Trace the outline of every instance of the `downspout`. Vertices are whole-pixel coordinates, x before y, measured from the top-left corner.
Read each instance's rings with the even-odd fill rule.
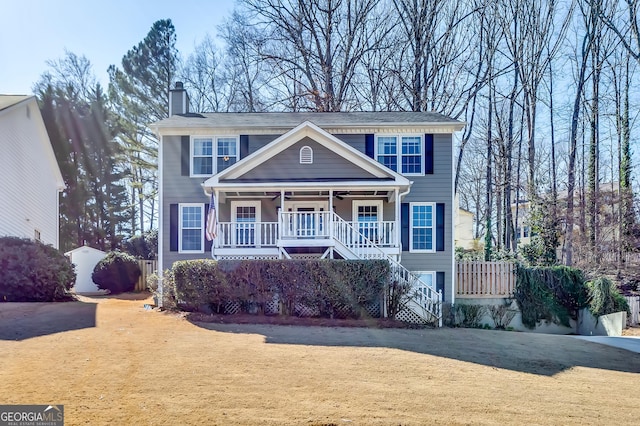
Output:
[[[215,188],[214,193],[214,197],[215,204],[214,209],[215,223],[218,230],[220,229],[219,222],[218,217],[219,219],[219,190]],[[216,235],[212,242],[211,249],[211,259],[216,260],[215,254],[215,250],[218,242],[219,235]]]
[[[158,236],[157,271],[156,271],[158,278],[158,302],[157,300],[158,307],[163,308],[164,292],[163,278],[164,244],[164,212],[163,179],[163,136],[159,134],[158,157],[158,179],[159,183],[158,194],[158,202],[159,206],[158,213]],[[158,134],[158,128],[154,129],[156,134]]]

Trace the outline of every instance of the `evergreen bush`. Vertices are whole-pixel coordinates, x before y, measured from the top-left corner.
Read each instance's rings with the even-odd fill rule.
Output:
[[[14,237],[0,237],[0,302],[47,302],[69,300],[68,292],[74,284],[76,276],[72,262],[54,247],[32,240]]]
[[[515,297],[522,314],[522,321],[525,326],[532,329],[542,320],[570,327],[570,319],[577,319],[579,309],[587,306],[588,298],[587,290],[582,272],[578,269],[565,266],[543,267],[534,267],[528,268],[518,264],[517,271],[517,279],[515,291]]]
[[[92,278],[99,288],[104,290],[108,290],[113,294],[117,294],[134,290],[136,283],[141,275],[141,271],[137,260],[132,256],[123,252],[111,251],[96,265],[92,274]]]
[[[605,277],[600,277],[592,281],[587,282],[587,286],[589,294],[589,311],[596,317],[616,312],[625,311],[630,315],[630,309],[627,301],[619,292],[616,286],[612,281]]]

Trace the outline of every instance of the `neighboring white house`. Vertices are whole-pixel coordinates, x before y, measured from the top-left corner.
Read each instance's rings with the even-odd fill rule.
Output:
[[[455,238],[454,241],[456,247],[461,247],[467,250],[469,250],[477,248],[478,242],[474,239],[473,232],[473,224],[474,216],[472,212],[459,207],[459,197],[457,194],[454,199],[454,234]]]
[[[59,248],[59,194],[65,187],[35,96],[0,95],[0,236],[14,236],[38,240]]]
[[[75,284],[72,290],[77,293],[92,293],[99,292],[100,290],[93,280],[92,275],[94,269],[97,263],[105,257],[107,253],[102,251],[85,245],[64,253],[74,265],[76,274],[76,279]]]

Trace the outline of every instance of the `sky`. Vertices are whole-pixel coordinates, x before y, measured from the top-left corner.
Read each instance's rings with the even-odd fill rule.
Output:
[[[176,30],[178,51],[184,56],[189,55],[195,46],[208,34],[214,37],[218,25],[231,14],[235,0],[42,0],[0,0],[2,19],[0,26],[0,94],[27,95],[33,94],[32,87],[47,69],[47,61],[62,58],[67,50],[79,56],[84,55],[91,61],[96,78],[104,85],[108,82],[107,69],[110,64],[120,66],[121,60],[127,51],[144,39],[154,22],[161,19],[171,19]]]

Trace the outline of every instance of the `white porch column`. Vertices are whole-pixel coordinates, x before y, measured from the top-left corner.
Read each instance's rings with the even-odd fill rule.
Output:
[[[395,202],[396,206],[395,211],[396,212],[395,216],[396,228],[395,237],[396,241],[395,242],[396,246],[401,248],[402,244],[401,239],[401,209],[400,194],[400,190],[401,189],[397,188],[394,190],[395,194]]]
[[[334,226],[333,219],[334,221],[333,212],[333,191],[331,188],[329,191],[329,200],[328,204],[329,216],[329,221],[330,231],[329,236],[331,240],[333,240],[334,234]],[[333,253],[331,253],[331,258],[334,258],[332,257]]]
[[[215,216],[216,226],[220,231],[219,220],[219,203],[220,205],[219,198],[219,190],[214,188],[214,196],[215,206],[213,206],[215,209]],[[215,248],[220,246],[220,235],[216,235],[212,242],[211,255],[212,259],[215,259]]]
[[[285,225],[283,217],[283,213],[285,212],[285,191],[281,189],[280,194],[280,214],[279,214],[277,219],[278,223],[278,232],[277,239],[281,241],[284,230]]]

